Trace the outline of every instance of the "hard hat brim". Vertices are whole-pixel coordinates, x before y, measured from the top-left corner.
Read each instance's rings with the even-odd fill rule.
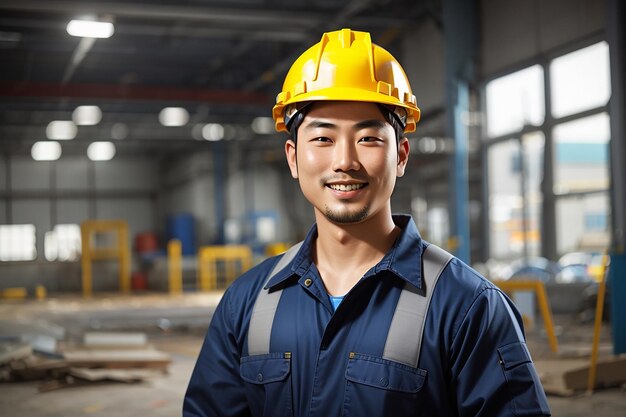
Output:
[[[288,131],[284,122],[284,110],[286,106],[294,103],[316,101],[349,101],[377,103],[394,106],[399,106],[407,109],[407,123],[404,132],[409,133],[415,131],[416,125],[420,118],[420,109],[415,105],[411,103],[401,103],[396,97],[354,88],[341,88],[334,87],[313,91],[309,93],[303,93],[281,103],[277,103],[273,108],[273,114],[277,131]]]

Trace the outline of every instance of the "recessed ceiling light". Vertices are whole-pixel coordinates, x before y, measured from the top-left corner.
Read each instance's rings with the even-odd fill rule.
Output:
[[[269,134],[274,132],[274,127],[275,127],[273,119],[270,117],[257,117],[252,120],[251,127],[254,132],[258,134]]]
[[[77,133],[77,128],[73,121],[51,121],[46,128],[46,138],[53,140],[70,140],[75,138]]]
[[[202,130],[202,137],[207,140],[212,141],[218,141],[224,138],[224,127],[220,124],[213,123],[205,124]]]
[[[180,107],[166,107],[161,110],[159,114],[159,122],[164,126],[173,127],[180,126],[184,126],[189,120],[189,115],[188,111],[184,108]]]
[[[97,38],[108,38],[112,36],[114,32],[114,28],[113,23],[96,21],[74,19],[69,22],[66,28],[68,34],[78,37]]]
[[[98,141],[90,144],[87,149],[87,155],[90,160],[95,161],[106,161],[111,160],[114,156],[116,152],[115,145],[111,142],[107,141]]]
[[[61,151],[61,146],[58,142],[50,141],[39,141],[34,143],[31,149],[31,155],[34,160],[39,161],[52,161],[57,160],[60,158],[62,150]]]
[[[97,125],[101,121],[102,117],[102,112],[98,106],[90,105],[83,106],[78,106],[74,111],[72,115],[72,119],[76,125]]]

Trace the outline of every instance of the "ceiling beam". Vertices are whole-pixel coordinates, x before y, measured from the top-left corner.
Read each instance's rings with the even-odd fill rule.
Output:
[[[250,105],[268,105],[274,98],[262,93],[224,90],[183,88],[159,86],[119,85],[89,84],[82,84],[74,83],[62,84],[31,82],[0,82],[0,97],[45,98],[43,97],[89,99],[126,100],[170,102],[235,103]]]
[[[115,29],[116,35],[145,36],[173,36],[193,38],[212,38],[221,39],[238,38],[244,36],[246,40],[255,41],[278,41],[288,43],[299,43],[309,39],[309,35],[298,28],[285,29],[265,28],[261,29],[249,27],[230,25],[223,27],[215,25],[207,26],[200,22],[195,25],[183,25],[173,23],[169,25],[158,24],[153,21],[144,22],[126,22],[116,25]],[[32,16],[27,18],[19,17],[0,17],[0,26],[15,28],[43,29],[56,32],[60,31],[64,32],[67,21],[65,16],[60,15],[51,19],[51,16],[39,17]],[[7,39],[16,43],[19,39]]]
[[[271,27],[299,27],[305,30],[315,29],[321,24],[328,23],[329,17],[327,13],[320,12],[302,11],[269,10],[265,8],[229,8],[210,6],[202,6],[165,5],[125,2],[89,2],[74,0],[3,0],[0,4],[0,10],[12,10],[56,13],[77,15],[84,14],[98,14],[149,20],[154,19],[177,20],[212,22],[217,24],[242,26],[253,25],[265,25]],[[353,16],[350,23],[355,26],[368,26],[383,27],[407,23],[409,19],[378,17],[363,17]],[[364,8],[358,2],[352,2],[353,6],[344,9],[350,14],[354,15]]]

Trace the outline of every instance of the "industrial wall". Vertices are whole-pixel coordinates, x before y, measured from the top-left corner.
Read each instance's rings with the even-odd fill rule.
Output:
[[[157,222],[155,199],[159,183],[156,163],[146,158],[118,158],[104,163],[90,161],[84,157],[65,157],[55,162],[39,162],[26,157],[5,157],[0,159],[0,224],[31,224],[35,226],[37,259],[31,262],[0,262],[0,283],[3,287],[20,286],[31,288],[36,284],[44,284],[50,290],[75,290],[80,288],[80,272],[78,263],[46,260],[44,246],[46,234],[59,224],[79,224],[86,219],[123,219],[128,222],[130,237],[142,232],[154,230]],[[95,280],[104,288],[115,289],[115,274],[110,284],[107,271],[96,269],[94,273]]]
[[[196,240],[199,245],[232,240],[224,226],[227,221],[242,241],[255,240],[254,218],[265,215],[275,218],[274,240],[292,242],[301,239],[313,220],[312,211],[302,196],[284,161],[276,158],[269,162],[255,154],[255,149],[234,141],[224,147],[222,166],[217,167],[215,155],[209,151],[181,156],[169,161],[157,161],[142,157],[121,157],[105,162],[93,162],[79,156],[66,156],[55,162],[36,162],[27,157],[5,156],[0,158],[0,224],[35,224],[37,232],[37,252],[43,255],[45,234],[57,224],[80,222],[92,218],[120,218],[129,222],[131,237],[141,232],[152,231],[163,237],[167,217],[179,213],[192,213],[196,222]],[[481,39],[478,69],[483,78],[497,75],[522,66],[548,52],[564,48],[593,36],[602,36],[605,24],[604,2],[588,0],[519,1],[515,0],[481,0],[479,4]],[[443,115],[445,84],[444,42],[441,26],[431,18],[403,40],[401,60],[426,118],[418,133],[445,136]],[[420,164],[412,164],[406,178],[401,179],[393,202],[395,211],[412,212],[418,197],[427,197],[425,188],[434,185],[426,181],[420,182]],[[0,286],[26,286],[40,279],[45,258],[40,255],[35,263],[0,263]],[[46,269],[47,280],[53,281],[57,275],[66,283],[70,274],[72,284],[50,284],[51,288],[63,289],[78,286],[78,267],[55,266],[53,261]]]
[[[536,0],[523,1],[509,0],[482,0],[480,8],[482,34],[481,35],[481,72],[485,77],[539,57],[545,53],[568,46],[593,35],[602,35],[605,29],[605,2],[601,0],[552,0],[548,1]]]

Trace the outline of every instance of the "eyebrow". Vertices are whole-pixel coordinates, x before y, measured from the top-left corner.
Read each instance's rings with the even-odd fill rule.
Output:
[[[354,126],[355,130],[360,130],[368,128],[373,128],[382,129],[386,126],[386,122],[381,120],[375,119],[369,119],[358,122]],[[306,128],[319,128],[336,129],[338,125],[320,120],[313,120],[304,126]]]

